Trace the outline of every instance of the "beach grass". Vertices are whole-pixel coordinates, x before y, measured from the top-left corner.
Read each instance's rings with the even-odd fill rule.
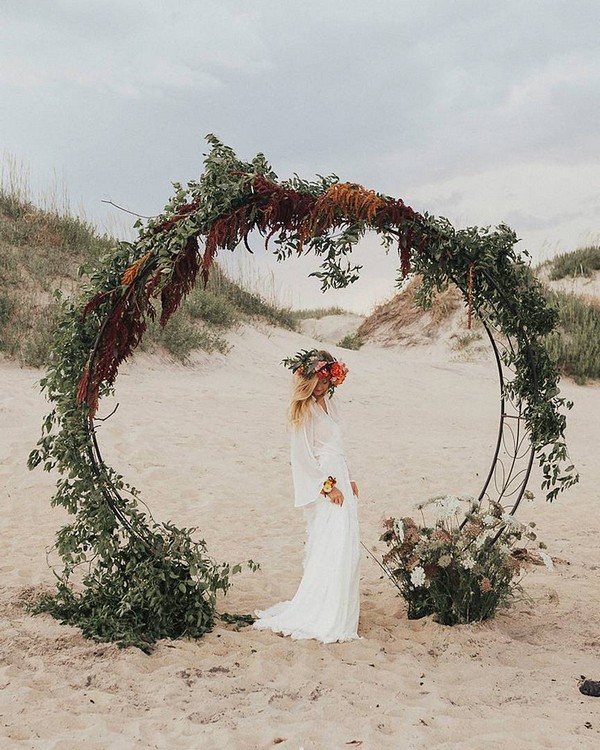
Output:
[[[54,328],[60,305],[57,289],[63,297],[77,294],[83,282],[102,256],[111,252],[117,240],[105,234],[100,234],[91,223],[71,214],[66,201],[59,207],[59,201],[51,197],[43,202],[47,207],[42,209],[27,197],[27,178],[15,176],[14,169],[9,180],[0,185],[0,352],[26,366],[43,367],[49,363]],[[219,266],[214,264],[206,289],[199,282],[164,329],[153,323],[149,325],[144,341],[144,350],[163,350],[176,360],[186,361],[193,350],[226,352],[229,348],[224,333],[244,321],[257,320],[293,330],[297,327],[297,319],[290,310],[231,280]]]
[[[364,343],[364,341],[360,334],[356,330],[356,332],[345,335],[336,345],[340,347],[352,350],[359,350]]]
[[[600,270],[600,246],[596,245],[591,245],[570,252],[559,254],[544,264],[548,269],[550,280],[556,280],[568,277],[574,278],[579,277],[589,277],[595,272]]]
[[[292,316],[297,320],[316,319],[320,319],[327,316],[345,315],[352,314],[338,306],[329,306],[331,307],[317,308],[307,308],[291,311]]]
[[[600,306],[597,301],[571,293],[556,291],[548,291],[548,301],[558,309],[560,322],[558,331],[548,337],[547,344],[551,355],[557,363],[562,373],[571,377],[581,385],[590,379],[600,379]]]

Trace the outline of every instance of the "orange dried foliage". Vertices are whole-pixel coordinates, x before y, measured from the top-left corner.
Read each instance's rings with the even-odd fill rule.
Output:
[[[123,274],[120,282],[124,285],[128,285],[132,283],[138,275],[140,267],[147,259],[153,252],[149,251],[142,257],[136,261],[129,267],[126,270]]]
[[[84,372],[78,384],[76,399],[76,404],[83,404],[86,400],[89,378],[89,362],[85,367]]]
[[[362,185],[354,183],[336,183],[330,187],[326,193],[316,202],[314,209],[315,216],[323,219],[325,223],[332,224],[336,222],[337,210],[342,213],[343,217],[352,221],[372,223],[377,212],[387,206],[386,200],[379,196],[372,190],[365,189]]]

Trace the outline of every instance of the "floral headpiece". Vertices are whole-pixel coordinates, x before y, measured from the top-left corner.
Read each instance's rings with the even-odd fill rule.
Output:
[[[291,370],[294,374],[298,373],[307,379],[317,375],[321,381],[329,380],[331,384],[329,390],[331,396],[335,388],[343,383],[348,372],[347,366],[342,362],[337,360],[330,354],[323,350],[311,349],[313,350],[303,350],[299,352],[293,357],[282,360],[282,364]]]

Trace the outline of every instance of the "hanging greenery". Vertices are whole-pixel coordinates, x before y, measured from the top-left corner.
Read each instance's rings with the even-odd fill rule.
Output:
[[[28,463],[60,474],[52,503],[64,506],[74,519],[58,532],[57,549],[64,563],[55,596],[45,598],[41,606],[67,622],[80,625],[88,636],[149,647],[158,637],[200,636],[214,625],[217,592],[227,592],[231,574],[241,569],[210,559],[203,541],[192,541],[194,530],[157,522],[138,505],[139,493],[103,461],[95,431],[99,402],[112,391],[120,364],[136,350],[150,321],[158,316],[164,326],[200,276],[205,284],[218,250],[234,250],[257,230],[280,260],[312,251],[321,265],[312,275],[320,279],[322,289],[344,287],[357,279],[361,268],[350,261],[351,250],[367,231],[376,231],[386,249],[397,248],[401,277],[412,271],[422,274],[421,303],[426,305],[435,291],[455,282],[464,293],[469,309],[487,317],[498,330],[518,343],[502,355],[516,374],[505,389],[523,405],[523,416],[543,473],[548,500],[578,479],[566,461],[564,401],[558,394],[558,373],[542,342],[556,326],[556,312],[548,307],[525,259],[515,252],[517,238],[510,228],[455,230],[447,220],[415,212],[400,199],[385,196],[353,183],[341,183],[335,175],[308,182],[296,177],[280,183],[261,153],[251,162],[241,162],[231,149],[209,134],[210,149],[201,178],[186,185],[174,183],[174,194],[161,215],[137,226],[139,234],[137,242],[121,242],[101,261],[78,299],[62,301],[62,317],[56,333],[52,363],[41,385],[54,407],[43,423],[42,436]],[[85,570],[75,587],[74,571]]]

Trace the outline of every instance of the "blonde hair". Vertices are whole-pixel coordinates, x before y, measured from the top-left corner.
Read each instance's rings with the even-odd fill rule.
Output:
[[[316,374],[309,378],[305,378],[301,373],[297,372],[293,377],[291,400],[288,410],[288,416],[290,424],[295,428],[300,427],[307,417],[309,412],[312,394],[320,379]]]

